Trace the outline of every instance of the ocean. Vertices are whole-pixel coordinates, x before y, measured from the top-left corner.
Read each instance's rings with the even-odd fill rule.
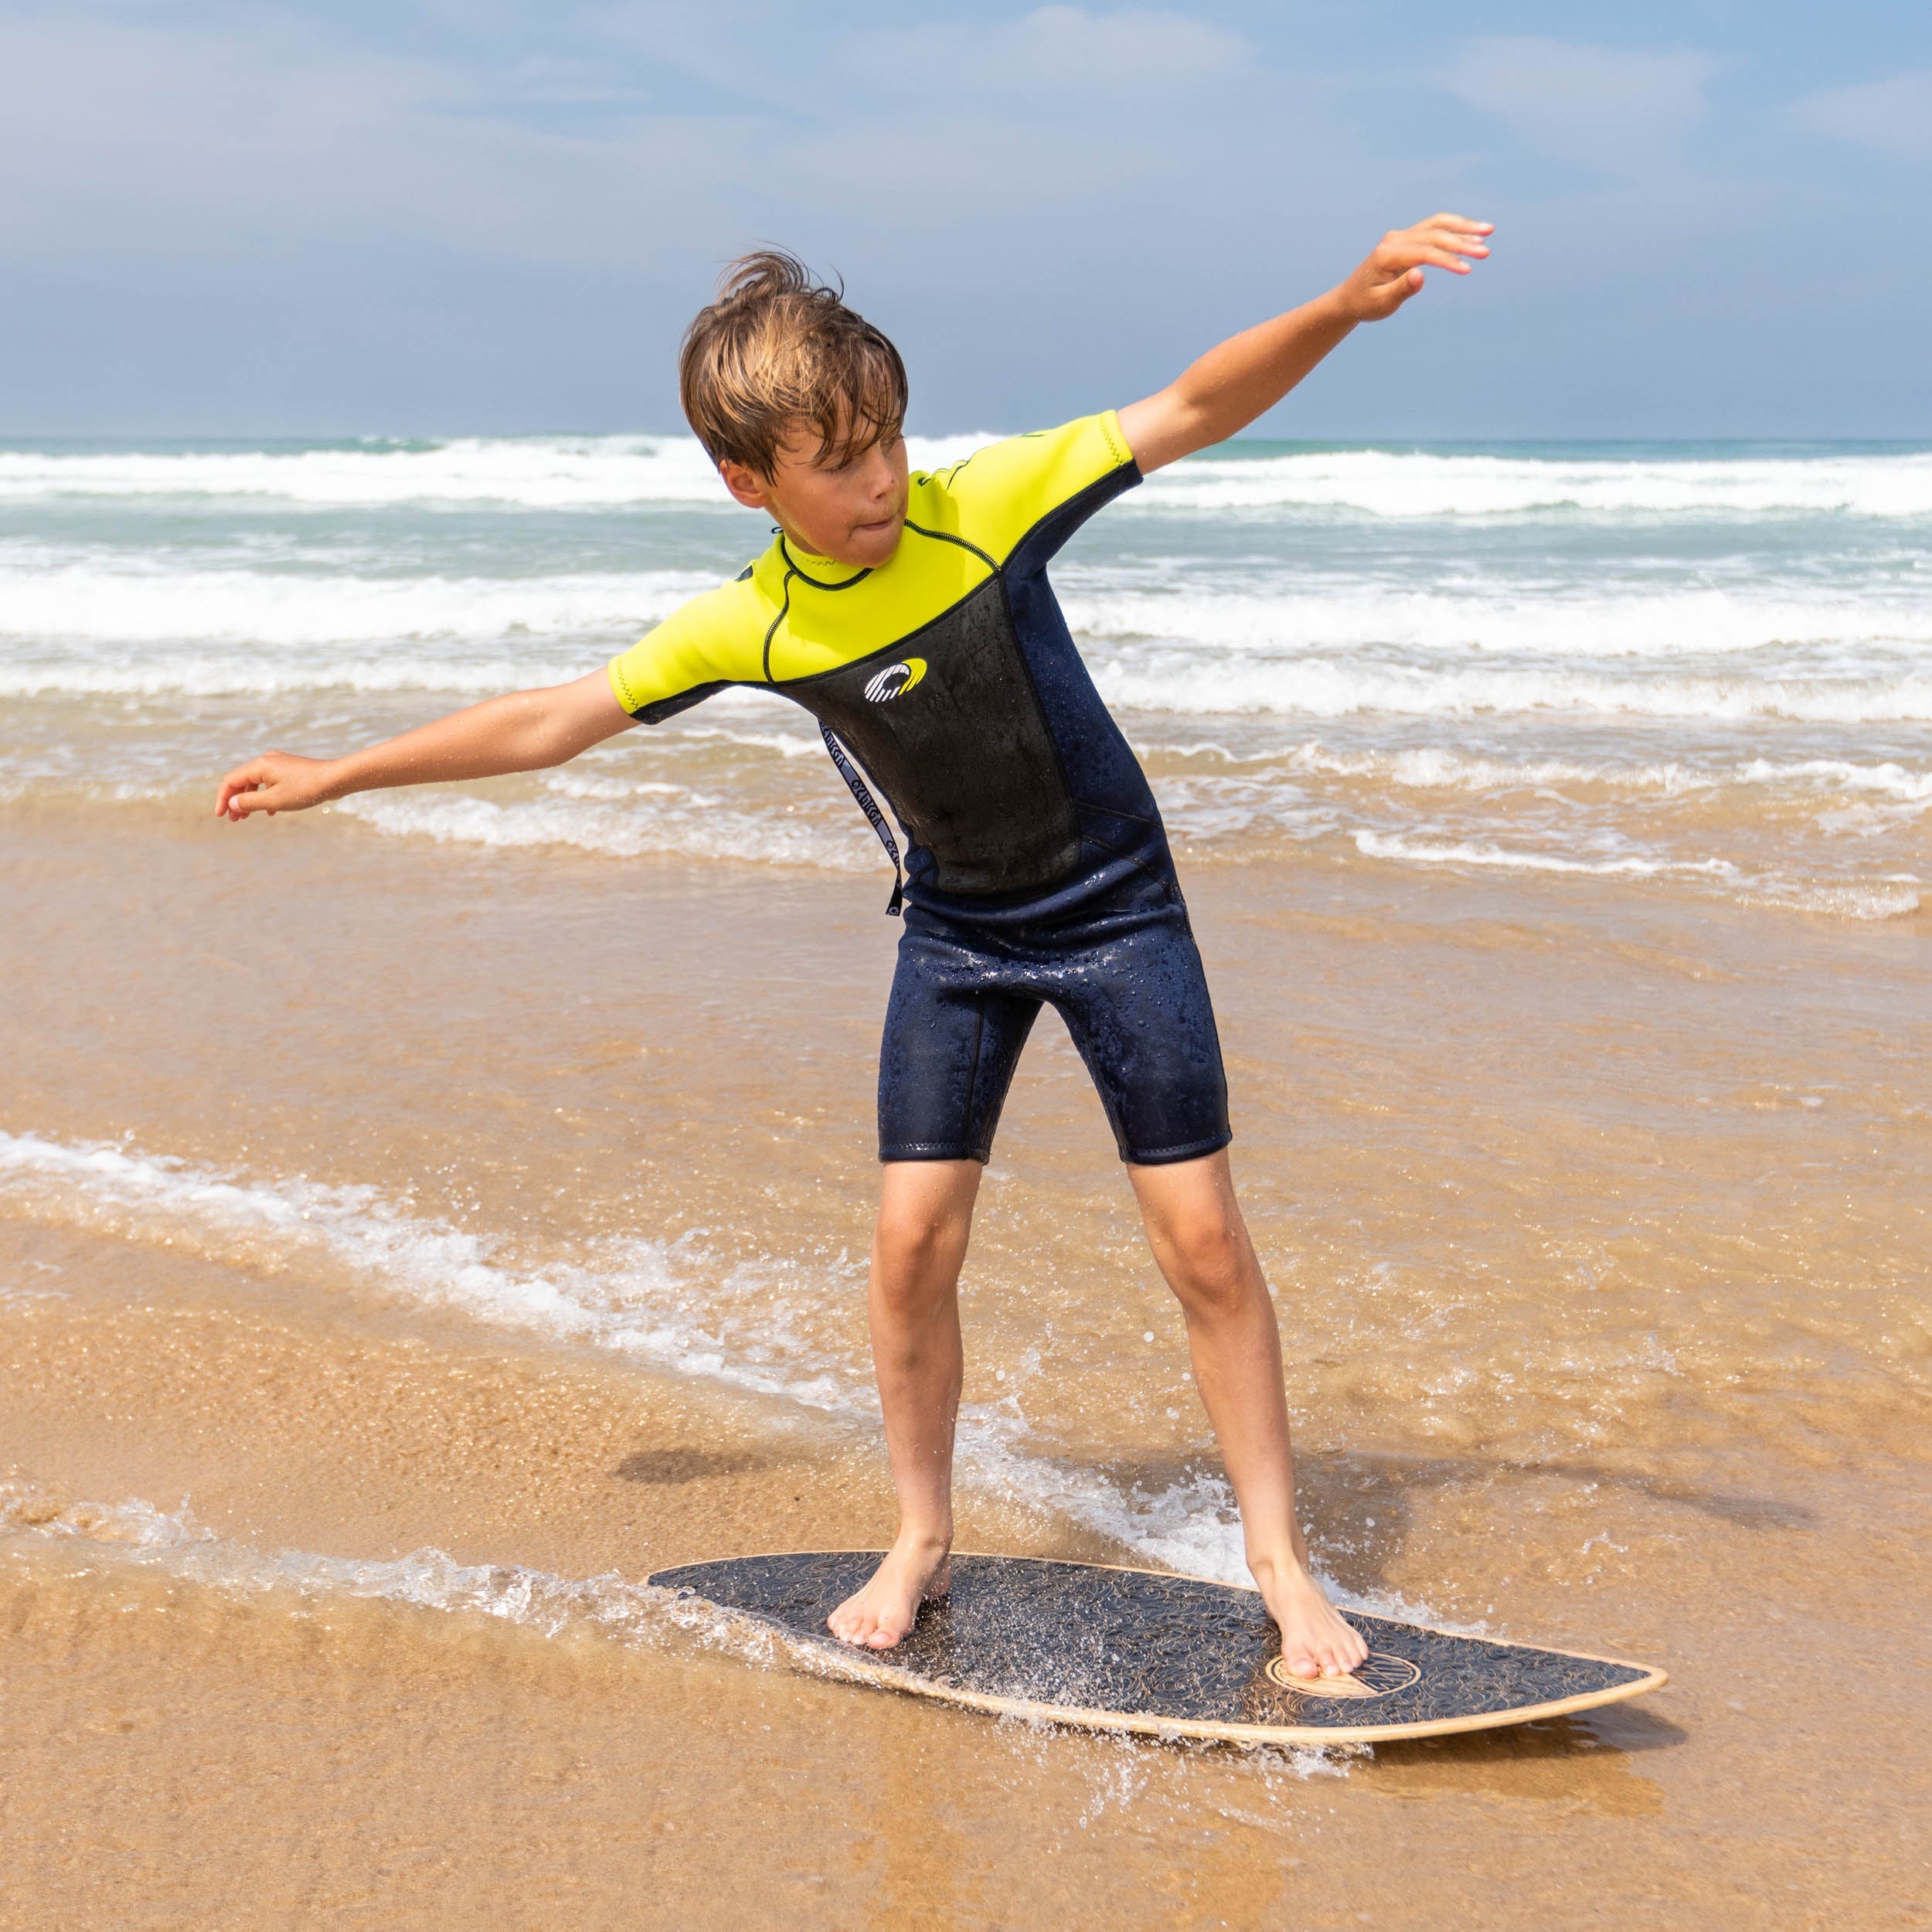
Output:
[[[1081,531],[1051,572],[1082,652],[1153,780],[1206,954],[1230,1068],[1237,1180],[1282,1311],[1315,1558],[1346,1603],[1665,1664],[1674,1686],[1648,1703],[1498,1738],[1292,1758],[1070,1739],[909,1706],[735,1654],[641,1583],[653,1566],[765,1548],[870,1546],[892,1529],[864,1322],[873,1059],[896,934],[878,843],[795,706],[735,691],[546,774],[378,795],[239,828],[212,817],[220,774],[261,749],[333,753],[498,692],[582,675],[762,547],[689,438],[640,435],[0,448],[0,1617],[23,1726],[27,1923],[201,1923],[182,1848],[278,1923],[607,1923],[648,1882],[675,1924],[906,1922],[1089,1923],[1563,1924],[1583,1872],[1613,1920],[1670,1894],[1736,1924],[1909,1923],[1925,1755],[1922,1593],[1932,1064],[1932,448],[1893,444],[1228,445],[1157,474]],[[1052,1026],[1029,1049],[995,1155],[964,1283],[963,1541],[1241,1579],[1239,1528],[1091,1089]],[[986,437],[913,439],[916,468],[955,461]],[[750,1890],[715,1894],[726,1849]]]

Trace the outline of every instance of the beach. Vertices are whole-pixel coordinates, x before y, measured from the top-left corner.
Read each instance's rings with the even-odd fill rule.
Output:
[[[743,1641],[642,1583],[651,1570],[721,1554],[883,1543],[893,1520],[865,1334],[876,1045],[893,958],[889,869],[801,712],[734,692],[545,775],[378,797],[237,828],[211,814],[220,772],[260,748],[333,752],[498,690],[580,675],[758,546],[684,437],[15,447],[0,452],[0,1614],[9,1739],[4,1926],[1229,1926],[1913,1925],[1928,1923],[1924,1595],[1932,879],[1932,454],[1887,445],[1230,446],[1164,472],[1077,538],[1053,573],[1079,645],[1155,785],[1209,972],[1230,1079],[1236,1179],[1280,1307],[1313,1556],[1345,1604],[1664,1666],[1665,1691],[1578,1719],[1371,1750],[1255,1753],[1049,1731],[854,1688]],[[1050,1017],[1023,1060],[985,1187],[963,1286],[961,1546],[1242,1577],[1238,1526],[1097,1100]],[[973,444],[916,440],[922,466]]]

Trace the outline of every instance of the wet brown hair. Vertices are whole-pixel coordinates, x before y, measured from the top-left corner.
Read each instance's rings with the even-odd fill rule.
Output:
[[[686,420],[713,461],[736,460],[768,481],[774,473],[781,447],[801,426],[817,433],[820,461],[847,462],[900,433],[907,408],[908,383],[901,356],[886,335],[845,304],[842,287],[821,284],[796,257],[778,250],[761,250],[739,258],[724,270],[715,300],[696,316],[685,333],[679,355],[680,400]]]

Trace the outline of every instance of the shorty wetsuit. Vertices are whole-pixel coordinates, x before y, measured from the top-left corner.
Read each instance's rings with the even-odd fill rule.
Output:
[[[1124,1159],[1149,1165],[1196,1158],[1228,1143],[1225,1080],[1209,995],[1156,804],[1138,761],[1093,685],[1045,574],[1048,561],[1090,515],[1141,478],[1114,413],[985,447],[948,470],[911,475],[905,530],[893,558],[876,570],[849,567],[801,550],[782,534],[737,579],[684,605],[609,667],[614,693],[634,718],[658,723],[729,685],[770,689],[812,713],[862,805],[876,812],[847,752],[889,801],[906,835],[903,934],[881,1055],[879,1124],[882,1159],[985,1158],[1023,1042],[1043,1002],[1057,1007],[1095,1080]],[[875,828],[896,859],[896,845],[876,815]]]

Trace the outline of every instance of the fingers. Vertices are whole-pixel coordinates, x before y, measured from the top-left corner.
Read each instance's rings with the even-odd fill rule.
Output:
[[[317,801],[315,776],[318,762],[275,751],[260,757],[233,770],[222,781],[217,793],[216,814],[236,823],[257,812],[274,813],[281,810],[298,811]]]
[[[1446,235],[1431,234],[1427,231],[1414,231],[1397,237],[1386,252],[1390,266],[1434,265],[1468,274],[1471,260],[1485,260],[1491,251],[1485,243]]]
[[[1461,274],[1471,273],[1471,264],[1459,255],[1440,248],[1422,247],[1405,251],[1407,259],[1405,266],[1413,267],[1435,266]]]
[[[223,779],[219,787],[216,815],[238,818],[253,807],[244,808],[240,814],[231,809],[238,798],[253,791],[269,781],[269,774],[264,761],[257,759],[234,769]]]
[[[245,769],[223,781],[218,797],[216,815],[239,823],[256,812],[267,812],[271,816],[278,808],[277,787],[273,781],[252,776]]]
[[[1379,266],[1403,272],[1417,265],[1437,266],[1462,275],[1470,273],[1470,261],[1486,259],[1491,250],[1482,237],[1493,231],[1493,224],[1469,222],[1461,217],[1437,216],[1406,230],[1393,232],[1386,236],[1376,256]]]
[[[1366,295],[1366,313],[1373,318],[1389,316],[1422,289],[1425,279],[1423,270],[1419,267],[1412,268],[1392,279],[1372,285]]]

